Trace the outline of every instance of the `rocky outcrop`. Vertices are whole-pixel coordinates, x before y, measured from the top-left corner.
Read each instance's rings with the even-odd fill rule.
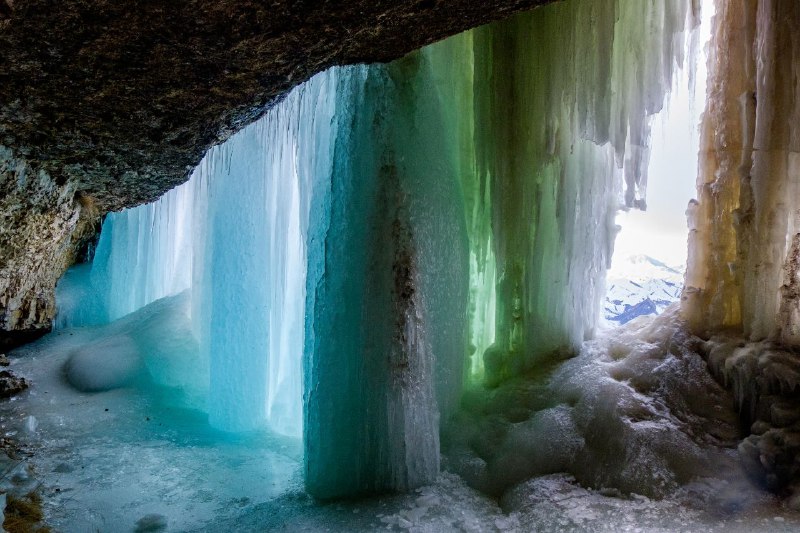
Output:
[[[34,332],[48,327],[53,314],[53,288],[58,277],[73,260],[84,237],[104,212],[151,201],[186,179],[206,150],[263,114],[286,90],[333,64],[391,60],[440,38],[552,0],[448,1],[353,0],[349,2],[225,0],[202,2],[196,0],[120,2],[109,0],[0,0],[0,194],[0,329],[5,332]]]
[[[27,389],[29,385],[27,381],[23,378],[18,376],[7,370],[2,370],[0,373],[0,399],[9,398]]]
[[[0,0],[9,7],[0,11],[0,103],[0,141],[51,173],[75,181],[78,189],[90,193],[101,207],[113,209],[153,200],[184,179],[206,150],[264,113],[273,102],[293,86],[333,64],[391,60],[432,41],[546,1],[542,0],[508,0],[489,2],[466,0],[378,1],[322,2],[313,0],[265,2],[250,0],[198,0],[121,2],[109,0]]]
[[[92,233],[92,221],[96,219],[96,212],[89,203],[76,194],[76,184],[72,182],[59,183],[45,170],[37,168],[24,159],[15,157],[9,148],[0,145],[0,255],[0,350],[31,339],[47,331],[55,310],[54,293],[55,283],[63,271],[73,262],[82,242],[83,237]]]

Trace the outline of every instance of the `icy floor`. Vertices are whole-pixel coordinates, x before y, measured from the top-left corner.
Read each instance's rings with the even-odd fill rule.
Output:
[[[5,435],[16,437],[34,457],[30,461],[35,476],[42,484],[48,522],[58,531],[133,531],[140,520],[149,515],[150,530],[156,530],[166,516],[167,530],[181,531],[202,528],[209,520],[240,513],[255,503],[260,503],[300,487],[301,447],[298,441],[264,433],[235,437],[210,429],[204,413],[182,407],[169,389],[153,387],[126,388],[94,393],[80,393],[65,382],[62,369],[69,351],[94,336],[91,329],[58,332],[11,354],[13,371],[31,378],[32,386],[29,392],[2,404],[2,429]]]
[[[12,400],[0,403],[0,426],[4,435],[18,440],[27,452],[20,461],[4,461],[3,489],[25,491],[38,486],[43,497],[47,522],[57,531],[73,532],[174,531],[344,531],[407,530],[425,532],[464,531],[800,531],[800,515],[783,507],[780,501],[727,472],[688,483],[662,500],[582,488],[571,475],[557,473],[538,477],[507,488],[494,500],[472,489],[456,474],[443,473],[437,483],[409,494],[321,505],[302,493],[301,445],[297,441],[264,432],[236,437],[209,428],[204,413],[184,407],[171,389],[142,385],[105,392],[81,393],[69,386],[62,374],[68,352],[96,337],[98,329],[63,330],[10,354],[13,370],[31,380],[31,390]],[[602,364],[620,374],[619,360],[640,356],[639,365],[649,369],[636,350],[625,352],[611,343],[614,357]],[[575,370],[591,367],[576,358],[570,363]],[[530,396],[537,388],[515,386]]]

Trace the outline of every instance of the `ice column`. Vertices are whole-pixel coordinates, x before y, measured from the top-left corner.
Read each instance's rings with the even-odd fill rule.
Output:
[[[702,333],[722,328],[737,329],[750,339],[774,338],[790,345],[800,345],[800,157],[800,84],[797,77],[800,60],[800,4],[792,1],[770,0],[717,1],[709,60],[708,108],[704,116],[698,182],[698,201],[689,208],[690,246],[683,309],[695,330]]]
[[[306,486],[313,495],[325,498],[396,489],[407,489],[431,481],[438,474],[439,458],[437,389],[444,400],[460,389],[465,337],[464,311],[467,293],[467,240],[462,218],[458,181],[451,164],[455,154],[444,129],[436,93],[423,86],[429,79],[423,57],[417,54],[387,66],[357,67],[338,70],[336,128],[330,181],[314,190],[309,243],[305,392],[306,396],[305,442]]]

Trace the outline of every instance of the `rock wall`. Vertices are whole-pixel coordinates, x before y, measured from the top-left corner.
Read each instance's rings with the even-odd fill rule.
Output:
[[[497,2],[457,0],[319,2],[314,0],[263,2],[252,0],[199,0],[119,2],[108,0],[2,0],[0,11],[0,141],[57,176],[60,172],[94,197],[100,207],[111,209],[151,201],[184,180],[206,150],[264,113],[285,91],[331,65],[391,60],[438,39],[542,3],[547,0],[505,0]]]
[[[76,186],[73,182],[59,183],[45,170],[37,168],[24,159],[16,157],[10,148],[0,145],[0,247],[0,350],[31,339],[47,331],[55,312],[54,287],[63,270],[72,264],[86,236],[91,235],[94,223],[97,219],[96,212],[89,203],[76,196]]]

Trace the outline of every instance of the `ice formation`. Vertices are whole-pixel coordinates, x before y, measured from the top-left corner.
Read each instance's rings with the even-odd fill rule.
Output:
[[[726,468],[715,467],[703,458],[720,459],[719,441],[703,444],[701,438],[726,427],[724,417],[734,418],[731,396],[712,384],[700,358],[681,348],[673,334],[685,335],[673,317],[660,317],[656,323],[638,322],[618,336],[584,344],[587,352],[570,361],[559,375],[572,387],[567,396],[581,400],[537,417],[518,408],[531,406],[519,379],[494,389],[493,412],[469,412],[480,420],[480,444],[492,444],[490,437],[497,427],[498,444],[509,434],[521,440],[537,431],[533,423],[575,417],[571,426],[590,435],[593,428],[612,422],[626,431],[610,440],[612,452],[629,435],[637,436],[626,455],[612,453],[607,476],[597,454],[589,457],[587,472],[598,477],[582,479],[581,487],[573,475],[557,474],[537,477],[510,488],[497,500],[467,486],[450,468],[429,485],[406,493],[320,504],[302,491],[302,447],[297,439],[281,437],[267,431],[233,435],[210,428],[202,411],[177,405],[175,390],[129,387],[98,393],[82,393],[62,380],[63,365],[73,351],[99,339],[124,333],[152,339],[175,327],[168,318],[189,301],[184,296],[159,300],[109,326],[59,331],[10,354],[11,370],[34,381],[30,394],[0,404],[0,418],[4,432],[25,442],[26,453],[13,461],[0,454],[3,476],[0,489],[21,496],[35,489],[41,492],[47,525],[58,531],[132,530],[156,522],[176,531],[324,531],[347,532],[407,529],[433,533],[452,531],[720,531],[797,531],[800,515],[781,507],[778,499],[749,485],[738,474],[732,457],[722,457]],[[621,467],[627,457],[645,473],[663,471],[660,481],[680,480],[664,464],[691,465],[679,475],[688,476],[699,457],[702,472],[712,471],[713,477],[695,479],[662,500],[613,488],[614,476],[630,477]],[[515,450],[503,446],[505,464],[538,464],[529,447]],[[536,455],[558,453],[559,443],[576,439],[574,433],[553,433]],[[622,487],[641,491],[651,485],[641,472]],[[602,440],[595,437],[595,450],[603,450]],[[446,462],[454,459],[450,448],[444,454]],[[685,444],[689,453],[670,444]],[[497,423],[509,415],[504,428]]]
[[[190,383],[207,380],[207,410],[212,426],[231,431],[253,430],[267,424],[280,432],[304,435],[306,487],[315,496],[326,498],[418,486],[435,479],[439,469],[439,424],[456,412],[466,382],[496,385],[535,369],[554,354],[573,353],[594,331],[615,233],[614,216],[620,206],[644,207],[651,114],[660,110],[675,67],[683,62],[685,32],[697,17],[689,0],[662,2],[575,0],[557,4],[445,40],[390,64],[335,68],[301,85],[258,122],[209,152],[190,180],[158,202],[107,217],[90,273],[74,271],[59,289],[62,326],[102,324],[189,288],[187,315],[198,346]],[[168,364],[146,357],[151,347],[138,348],[154,381],[164,382]],[[559,429],[564,417],[554,412],[548,428]],[[90,389],[98,384],[78,376]],[[90,309],[72,303],[79,297]]]
[[[689,258],[682,308],[694,331],[711,337],[704,350],[710,367],[720,381],[733,389],[748,436],[738,448],[754,476],[772,489],[793,492],[793,505],[800,505],[800,473],[795,462],[800,449],[800,424],[794,415],[800,407],[795,399],[800,383],[796,368],[800,318],[797,287],[800,274],[800,221],[797,201],[800,181],[799,90],[797,67],[800,62],[800,3],[763,0],[718,1],[709,56],[708,107],[703,119],[697,201],[689,208],[690,235]]]
[[[686,333],[677,311],[677,304],[657,318],[641,317],[597,340],[585,343],[579,355],[564,363],[540,368],[536,374],[510,380],[491,391],[473,391],[465,398],[464,408],[448,427],[445,452],[452,468],[482,492],[500,496],[518,483],[537,476],[563,472],[571,473],[585,486],[601,489],[606,488],[660,498],[698,477],[720,476],[723,471],[737,477],[736,456],[731,452],[738,439],[738,423],[729,394],[716,384],[696,352],[703,341]]]
[[[184,381],[207,381],[204,392],[212,425],[232,431],[255,429],[266,423],[281,433],[299,435],[302,430],[301,404],[303,327],[305,288],[305,240],[301,237],[307,223],[308,209],[299,191],[305,186],[299,166],[314,160],[308,152],[314,148],[313,135],[317,133],[307,106],[314,106],[325,84],[322,78],[299,89],[267,117],[208,153],[188,183],[166,194],[159,202],[111,214],[106,218],[90,271],[84,265],[70,271],[58,285],[59,327],[107,324],[162,298],[191,289],[190,301],[184,310],[200,346],[195,362]],[[156,381],[174,381],[172,372],[162,375],[175,357],[166,352],[164,363],[147,366]],[[153,343],[168,343],[169,334]]]
[[[314,494],[328,496],[390,488],[404,488],[432,478],[437,462],[437,415],[448,419],[460,394],[460,376],[495,384],[528,371],[553,352],[573,352],[594,329],[605,270],[615,234],[613,218],[622,197],[628,205],[643,205],[650,114],[659,110],[683,50],[682,29],[693,20],[688,3],[575,2],[556,5],[441,42],[387,67],[369,67],[363,86],[353,90],[360,114],[346,119],[347,135],[335,146],[350,157],[344,164],[335,158],[332,187],[322,208],[311,211],[331,216],[326,240],[325,259],[346,268],[322,269],[320,252],[309,248],[309,296],[314,286],[314,324],[307,326],[306,482]],[[337,214],[337,196],[358,207]],[[590,27],[592,32],[568,32],[571,27]],[[471,345],[461,350],[465,330]],[[434,384],[439,404],[430,399]],[[624,195],[619,184],[624,176],[627,184]],[[466,323],[458,320],[466,306]],[[435,379],[424,369],[433,367]],[[464,352],[472,354],[465,366]],[[401,419],[394,410],[404,408]]]
[[[557,351],[572,351],[595,330],[605,271],[610,260],[615,232],[614,215],[621,205],[644,206],[650,115],[661,109],[665,92],[670,88],[674,63],[682,61],[683,43],[680,33],[690,15],[686,1],[652,5],[624,2],[567,2],[473,32],[471,90],[465,94],[462,109],[471,109],[472,145],[459,151],[472,156],[473,173],[463,175],[471,255],[476,260],[471,285],[473,376],[497,382],[532,367],[539,359]],[[485,328],[483,317],[495,317],[493,328]],[[476,332],[486,331],[492,338],[478,338]]]
[[[788,348],[775,341],[744,342],[740,335],[718,333],[706,342],[701,350],[712,372],[718,380],[733,392],[739,415],[748,436],[740,443],[738,448],[741,459],[752,477],[774,491],[791,495],[790,505],[800,509],[800,466],[797,461],[800,451],[800,366],[796,349]]]
[[[690,249],[683,308],[696,331],[735,329],[751,340],[774,339],[791,346],[800,344],[800,319],[798,283],[800,272],[800,211],[798,207],[800,171],[800,103],[797,70],[800,63],[800,42],[797,38],[800,21],[800,3],[788,1],[754,0],[718,2],[709,57],[708,107],[703,120],[697,202],[690,207]]]

